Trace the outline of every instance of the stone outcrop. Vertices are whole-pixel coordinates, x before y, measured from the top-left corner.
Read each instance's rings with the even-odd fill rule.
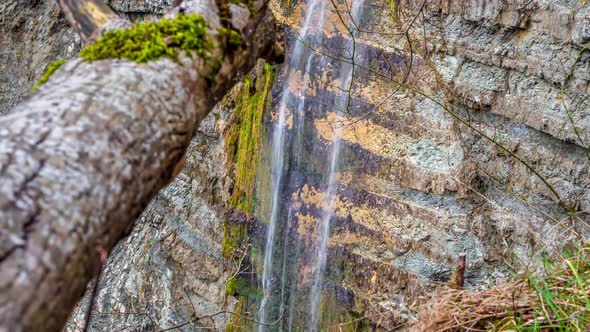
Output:
[[[118,13],[123,16],[132,20],[139,19],[143,20],[150,19],[163,15],[172,6],[172,0],[107,0],[106,3]]]
[[[78,54],[81,47],[81,40],[70,28],[56,1],[49,0],[29,1],[5,0],[0,5],[0,114],[9,111],[20,101],[29,94],[36,81],[42,76],[49,64],[57,60],[68,59]],[[171,5],[170,0],[114,0],[105,2],[124,17],[134,20],[138,19],[147,20],[161,16]]]

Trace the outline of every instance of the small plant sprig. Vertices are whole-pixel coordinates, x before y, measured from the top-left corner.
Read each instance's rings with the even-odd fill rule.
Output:
[[[53,74],[56,71],[64,65],[67,61],[68,60],[63,59],[62,60],[58,60],[50,64],[43,75],[39,80],[33,87],[31,92],[35,92],[36,91],[45,83],[46,83]]]

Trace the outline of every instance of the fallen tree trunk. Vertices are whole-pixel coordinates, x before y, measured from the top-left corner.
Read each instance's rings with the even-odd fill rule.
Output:
[[[171,180],[198,123],[233,84],[240,73],[248,70],[258,57],[268,54],[273,36],[273,26],[262,2],[254,11],[258,14],[227,20],[242,19],[233,26],[241,31],[243,41],[241,47],[227,48],[218,32],[222,21],[221,16],[229,15],[227,1],[192,0],[183,2],[168,15],[182,13],[200,13],[210,25],[208,33],[215,42],[210,59],[223,59],[223,65],[215,67],[202,57],[181,55],[178,63],[166,58],[141,64],[122,59],[114,59],[89,62],[79,59],[66,63],[38,91],[16,107],[10,114],[0,118],[0,331],[59,331],[95,273],[97,255],[104,251],[108,252],[128,231],[154,195]],[[62,9],[84,40],[93,40],[101,33],[101,29],[131,24],[118,18],[99,0],[59,0]]]

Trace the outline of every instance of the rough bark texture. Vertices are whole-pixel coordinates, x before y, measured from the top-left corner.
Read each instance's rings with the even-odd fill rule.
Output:
[[[66,64],[35,94],[19,105],[10,115],[0,118],[0,219],[3,223],[0,244],[0,331],[43,330],[57,330],[62,327],[70,311],[82,294],[88,281],[93,275],[95,256],[100,249],[109,251],[118,240],[126,234],[155,193],[171,179],[174,167],[182,157],[196,126],[240,69],[247,68],[266,48],[264,39],[248,45],[231,54],[218,48],[211,52],[214,57],[225,53],[224,63],[212,85],[205,80],[212,70],[202,59],[182,59],[183,65],[164,59],[141,65],[123,60],[108,60],[91,63],[75,60]],[[186,13],[196,12],[202,14],[210,24],[210,37],[215,38],[220,22],[217,6],[213,1],[185,1],[182,6]],[[264,8],[258,8],[259,15],[248,20],[253,33],[264,12]],[[86,30],[85,37],[94,33]],[[251,33],[244,33],[245,38],[251,37]]]
[[[541,247],[556,248],[570,240],[570,235],[537,209],[565,217],[540,181],[494,145],[463,127],[435,103],[410,93],[400,93],[375,114],[343,129],[341,171],[336,214],[331,235],[327,272],[340,304],[376,325],[391,329],[412,320],[414,303],[433,293],[431,287],[438,282],[448,282],[462,252],[466,254],[465,287],[486,287],[509,276],[504,267],[527,262]],[[589,165],[582,146],[565,140],[569,129],[553,136],[554,129],[569,126],[558,97],[559,83],[582,47],[567,36],[585,36],[581,16],[589,7],[565,6],[558,1],[522,1],[522,6],[503,6],[501,1],[482,2],[478,0],[459,2],[451,12],[442,12],[428,6],[424,14],[445,24],[427,25],[438,75],[472,101],[473,108],[464,107],[475,124],[536,165],[564,195],[577,196],[581,203],[577,216],[588,221]],[[110,331],[130,325],[168,327],[187,319],[195,311],[197,316],[213,313],[220,307],[201,307],[215,302],[220,280],[210,277],[218,272],[222,229],[209,211],[223,219],[229,191],[221,171],[224,161],[218,150],[224,145],[223,129],[229,120],[223,115],[207,119],[213,124],[194,141],[185,172],[157,197],[143,217],[149,222],[135,228],[132,236],[117,248],[102,279],[93,328]],[[317,141],[317,135],[331,136],[322,105],[334,105],[334,92],[321,82],[308,85],[306,117],[317,122],[304,139],[308,143],[297,158],[310,161],[309,172],[292,176],[306,180],[283,195],[286,202],[295,196],[293,221],[302,238],[308,238],[321,218],[322,177],[323,166],[315,163],[325,155],[331,140]],[[369,34],[356,45],[370,53],[374,69],[403,76],[403,60],[409,57],[398,35]],[[393,86],[378,77],[360,78],[354,101],[355,116],[363,116],[391,92]],[[564,91],[568,95],[587,96],[589,53],[585,52]],[[263,142],[257,181],[256,201],[264,204],[270,201],[268,157],[270,144]],[[333,27],[342,27],[333,9],[326,18],[326,50],[336,54],[346,31],[333,32]],[[419,88],[429,89],[434,71],[415,56],[414,70],[421,79],[411,81]],[[364,27],[388,33],[396,24],[385,10]],[[576,126],[583,132],[588,129],[588,106],[574,112]],[[285,24],[296,30],[302,20],[297,9],[285,14]],[[337,61],[326,61],[330,66],[312,66],[317,77],[329,77]],[[266,132],[271,133],[278,109],[276,105],[265,121]],[[273,99],[277,102],[285,71],[280,69]],[[264,230],[259,229],[247,235],[264,245]],[[262,229],[267,215],[263,207],[255,212]],[[298,266],[292,270],[304,281],[309,270]],[[291,92],[300,95],[301,80],[293,79]],[[424,25],[419,19],[414,32],[421,37]],[[557,59],[565,61],[565,69],[556,70]],[[410,12],[406,18],[417,11],[406,4],[401,8]],[[153,233],[153,242],[145,246],[148,231]],[[144,256],[149,264],[133,264]],[[258,263],[263,248],[258,244]],[[565,26],[555,13],[562,13]],[[148,315],[131,315],[134,310]],[[142,291],[147,286],[157,291]]]

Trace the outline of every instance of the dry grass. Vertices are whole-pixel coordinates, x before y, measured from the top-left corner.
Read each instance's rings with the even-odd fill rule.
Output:
[[[541,272],[529,272],[516,275],[509,281],[492,289],[476,292],[468,290],[452,289],[447,287],[439,292],[433,301],[421,307],[418,318],[418,323],[414,326],[414,331],[582,331],[590,331],[590,242],[563,255],[558,259],[543,259],[543,268]]]

